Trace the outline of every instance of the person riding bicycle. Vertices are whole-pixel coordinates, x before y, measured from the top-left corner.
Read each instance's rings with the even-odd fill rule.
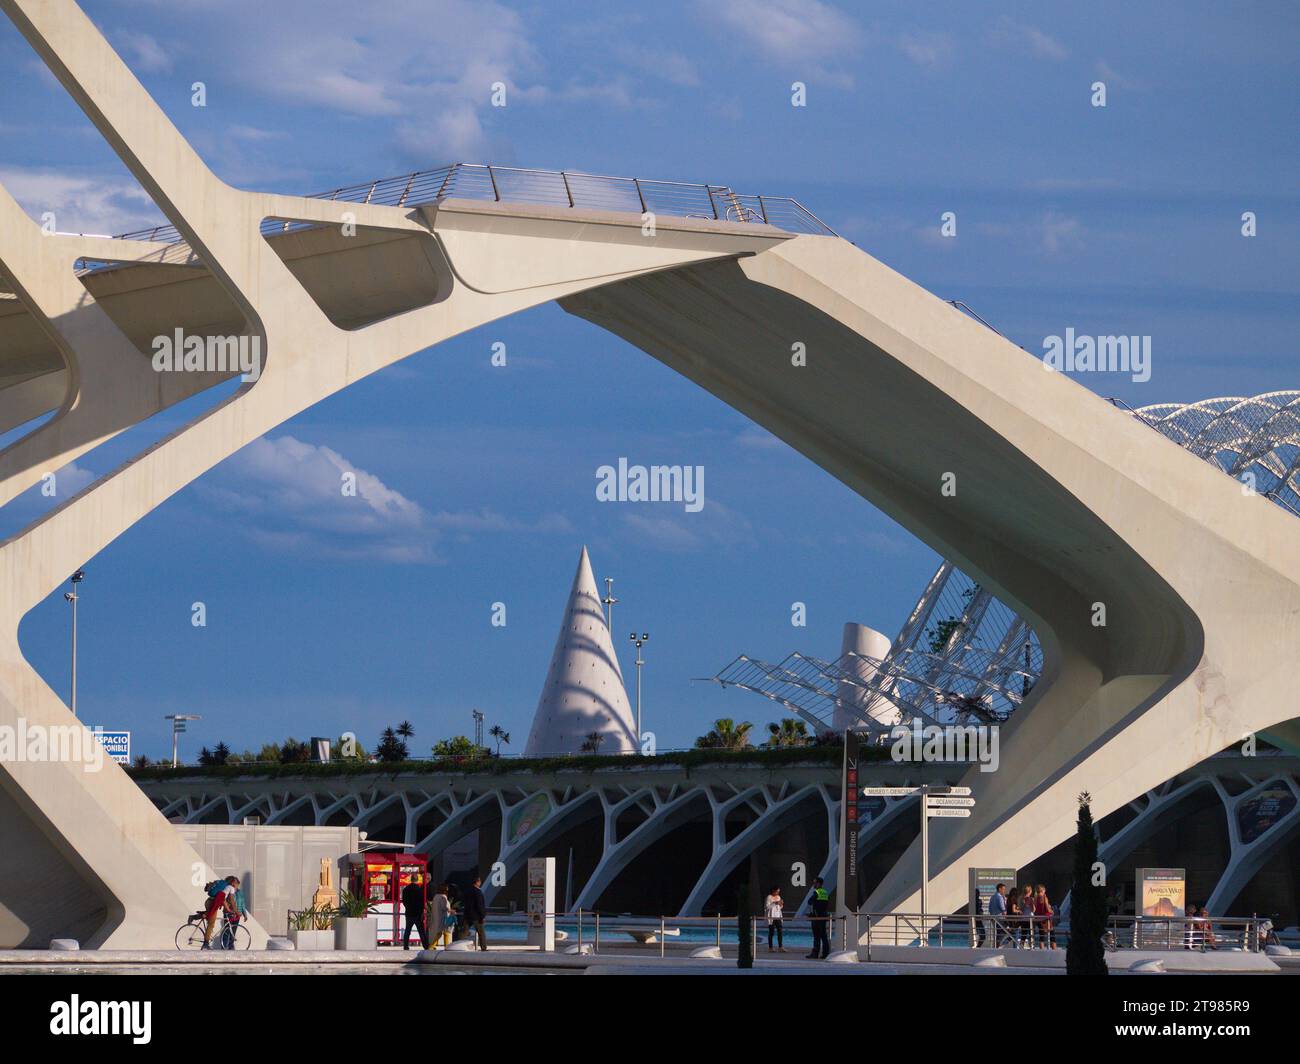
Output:
[[[209,893],[205,911],[206,923],[205,937],[201,949],[209,951],[218,918],[224,912],[229,923],[236,924],[240,917],[240,911],[236,896],[240,886],[240,880],[234,875],[213,882],[209,887]]]

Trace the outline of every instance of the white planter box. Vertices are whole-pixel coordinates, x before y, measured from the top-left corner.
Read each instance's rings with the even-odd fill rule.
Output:
[[[295,951],[325,951],[334,949],[335,935],[333,930],[308,930],[302,931],[292,929],[288,930],[288,937],[294,944]]]
[[[352,951],[377,949],[378,918],[369,917],[367,918],[336,918],[334,922],[334,949]]]

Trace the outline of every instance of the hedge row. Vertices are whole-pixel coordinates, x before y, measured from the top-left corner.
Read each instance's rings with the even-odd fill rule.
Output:
[[[523,772],[587,771],[648,765],[673,765],[687,767],[744,764],[783,766],[798,764],[819,765],[841,764],[842,748],[832,744],[797,748],[749,748],[733,751],[706,749],[666,752],[655,756],[598,754],[540,758],[451,758],[381,763],[355,760],[335,760],[328,763],[304,762],[283,764],[262,762],[214,766],[153,766],[127,769],[132,778],[143,781],[201,777],[224,779],[243,777],[285,778],[457,773],[499,775]],[[860,752],[865,760],[888,760],[889,747],[867,747]]]

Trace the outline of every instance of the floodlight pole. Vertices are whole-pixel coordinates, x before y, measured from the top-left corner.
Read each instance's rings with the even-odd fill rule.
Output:
[[[606,607],[606,615],[607,629],[612,632],[612,606],[619,601],[612,593],[613,578],[604,578],[607,586],[605,597],[601,601]]]
[[[172,767],[176,768],[178,764],[178,736],[180,732],[187,729],[184,722],[202,720],[201,716],[193,714],[171,714],[164,717],[172,722],[172,738],[173,742],[172,759]]]
[[[71,619],[71,651],[70,674],[70,708],[73,715],[77,717],[77,608],[79,597],[77,592],[79,583],[84,579],[84,571],[79,569],[71,577],[72,590],[64,595],[66,601],[70,603],[72,608]]]
[[[636,701],[636,749],[640,750],[642,738],[642,691],[641,676],[642,668],[645,663],[641,654],[641,648],[648,639],[648,633],[642,633],[639,637],[635,631],[630,634],[630,641],[634,643],[637,650],[637,656],[635,662],[637,678]]]

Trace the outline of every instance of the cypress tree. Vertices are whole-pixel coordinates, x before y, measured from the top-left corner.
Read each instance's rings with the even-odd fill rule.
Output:
[[[1079,808],[1074,848],[1073,879],[1071,890],[1070,935],[1067,950],[1067,973],[1073,975],[1108,975],[1102,938],[1105,932],[1107,909],[1102,885],[1094,881],[1094,867],[1097,862],[1098,846],[1090,808],[1090,795],[1085,792],[1079,795]]]

